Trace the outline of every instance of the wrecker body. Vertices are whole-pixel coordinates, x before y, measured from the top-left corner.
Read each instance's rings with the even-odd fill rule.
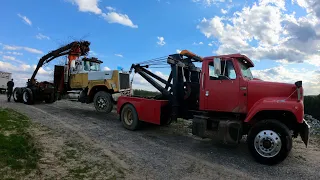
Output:
[[[131,96],[120,96],[117,103],[117,111],[124,127],[130,130],[137,130],[143,122],[161,125],[166,125],[180,118],[192,121],[192,134],[203,138],[217,136],[223,143],[232,144],[238,144],[242,138],[246,135],[249,150],[255,160],[263,164],[277,164],[286,158],[292,147],[292,138],[297,138],[299,134],[307,147],[309,139],[309,126],[304,119],[303,90],[302,81],[298,81],[294,84],[262,81],[253,77],[250,68],[254,67],[253,63],[246,55],[236,54],[213,56],[203,58],[185,50],[180,53],[169,55],[166,61],[171,67],[171,72],[167,81],[148,70],[149,65],[133,64],[130,71],[138,73],[152,85],[162,93],[154,98],[147,98]],[[203,63],[201,68],[196,67],[193,63]],[[161,82],[164,86],[157,83]]]

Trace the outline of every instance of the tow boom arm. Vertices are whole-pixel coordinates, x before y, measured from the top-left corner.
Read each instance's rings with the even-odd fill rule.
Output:
[[[130,71],[131,72],[134,68],[134,72],[139,74],[153,86],[161,92],[163,98],[168,99],[172,107],[172,120],[175,120],[183,114],[184,116],[188,116],[187,109],[195,109],[197,105],[198,93],[196,92],[198,88],[199,84],[200,73],[200,69],[195,66],[192,62],[201,62],[204,60],[202,58],[186,50],[182,50],[179,54],[175,54],[169,55],[167,59],[167,63],[171,66],[171,71],[169,77],[167,81],[158,76],[145,68],[149,67],[148,65],[132,64]],[[153,79],[155,79],[166,85],[163,87]]]

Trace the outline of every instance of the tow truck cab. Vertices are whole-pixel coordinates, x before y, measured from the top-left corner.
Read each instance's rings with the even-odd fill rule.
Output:
[[[283,161],[291,150],[292,144],[292,137],[296,138],[299,134],[307,147],[309,136],[309,127],[304,118],[303,91],[302,82],[298,81],[294,84],[263,81],[253,77],[250,68],[254,67],[253,63],[249,58],[244,55],[238,54],[229,54],[231,55],[214,56],[201,59],[202,64],[202,68],[197,70],[191,67],[189,63],[185,63],[180,67],[185,70],[191,70],[183,73],[176,72],[177,76],[175,79],[175,67],[172,66],[172,71],[166,85],[168,87],[173,77],[173,82],[171,89],[172,94],[169,98],[149,99],[138,97],[120,97],[118,100],[118,111],[121,120],[125,128],[132,130],[136,130],[143,121],[155,124],[166,124],[176,118],[192,119],[193,123],[192,128],[192,133],[197,136],[204,137],[218,136],[224,143],[231,144],[238,144],[244,135],[247,135],[247,140],[250,152],[257,161],[264,164],[275,164]],[[192,79],[191,81],[183,83],[184,91],[177,91],[179,84],[176,80],[185,81]],[[134,69],[145,78],[144,72],[140,72],[144,69],[140,67]],[[179,59],[176,64],[187,61],[184,59]],[[157,87],[154,82],[146,78],[151,84]],[[164,91],[159,86],[160,91],[165,95]],[[168,63],[173,61],[168,59]],[[149,74],[150,72],[143,70]]]

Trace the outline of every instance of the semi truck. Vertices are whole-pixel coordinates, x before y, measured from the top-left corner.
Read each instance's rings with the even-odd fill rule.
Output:
[[[31,105],[37,102],[41,102],[52,103],[58,100],[65,99],[75,99],[83,103],[93,103],[95,108],[99,112],[103,112],[107,113],[111,112],[116,101],[120,95],[124,96],[130,94],[129,78],[129,74],[130,73],[116,70],[102,71],[100,66],[103,62],[97,58],[93,57],[87,57],[87,55],[90,50],[90,41],[74,41],[48,53],[42,57],[40,59],[36,68],[28,82],[26,87],[18,87],[14,89],[13,96],[15,102],[22,102],[26,104]],[[54,65],[54,77],[53,83],[48,81],[38,82],[36,78],[37,73],[41,67],[47,64],[53,60],[62,56],[68,56],[64,65]]]
[[[6,92],[7,88],[7,82],[11,80],[12,79],[11,75],[12,77],[12,73],[1,71],[0,72],[0,92],[1,94]]]
[[[121,123],[128,130],[138,130],[144,122],[160,125],[165,125],[180,118],[192,121],[192,134],[203,138],[216,136],[222,143],[239,145],[241,139],[245,136],[249,151],[254,159],[261,164],[273,165],[282,162],[288,155],[292,148],[292,139],[300,136],[307,148],[309,140],[309,126],[304,118],[303,91],[302,81],[298,81],[293,84],[264,81],[253,77],[251,69],[255,65],[247,56],[240,54],[232,54],[212,56],[203,58],[187,50],[184,50],[177,54],[172,54],[166,57],[166,62],[171,68],[169,78],[165,80],[148,70],[155,62],[132,64],[130,72],[138,73],[162,94],[152,98],[148,98],[133,96],[122,96],[118,98],[117,109]],[[195,67],[196,63],[200,63],[202,67]]]

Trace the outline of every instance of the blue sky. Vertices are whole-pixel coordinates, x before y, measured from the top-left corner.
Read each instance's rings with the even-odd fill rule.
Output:
[[[13,72],[15,80],[19,85],[23,85],[27,78],[31,76],[34,66],[44,54],[74,40],[86,39],[91,42],[91,56],[96,56],[104,62],[102,67],[108,69],[116,69],[118,65],[128,70],[131,64],[174,53],[183,49],[187,49],[203,57],[219,54],[238,53],[245,54],[254,60],[255,66],[252,71],[256,77],[266,80],[287,82],[292,83],[298,80],[303,80],[307,94],[320,94],[320,3],[315,0],[259,0],[255,1],[225,0],[105,0],[57,0],[53,1],[33,0],[20,1],[16,0],[7,0],[2,3],[0,14],[0,20],[3,25],[0,29],[0,70]],[[61,58],[40,70],[37,78],[42,81],[49,78],[52,71],[52,65],[58,62]],[[142,78],[137,75],[135,83],[137,88],[150,88]],[[165,69],[151,69],[162,77],[167,77],[169,71]]]

